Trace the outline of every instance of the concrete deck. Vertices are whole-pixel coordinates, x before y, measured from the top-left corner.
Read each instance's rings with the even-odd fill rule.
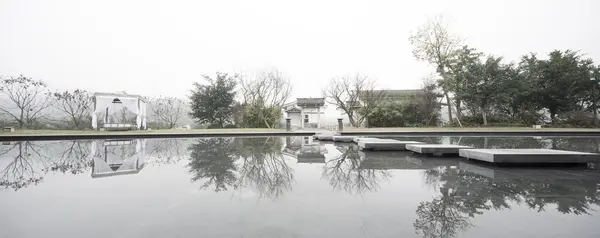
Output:
[[[475,149],[474,147],[457,145],[443,144],[407,144],[406,149],[413,152],[421,154],[429,154],[438,156],[445,155],[459,155],[459,149]]]
[[[336,142],[353,142],[353,140],[357,137],[355,136],[333,136],[333,141]]]
[[[600,161],[600,154],[580,152],[545,149],[459,149],[459,156],[469,159],[483,161],[491,163],[520,164],[572,164],[594,162]]]
[[[421,143],[423,142],[411,141],[401,141],[386,139],[382,140],[362,140],[358,142],[359,149],[362,150],[369,150],[392,151],[405,151],[406,149],[406,145],[409,144],[416,144]]]

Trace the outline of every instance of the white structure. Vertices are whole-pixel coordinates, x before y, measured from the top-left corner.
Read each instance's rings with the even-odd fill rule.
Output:
[[[284,106],[287,117],[291,119],[291,126],[294,128],[321,128],[321,114],[324,114],[323,110],[321,110],[325,108],[325,98],[297,98],[297,100]]]
[[[146,128],[147,115],[146,102],[141,96],[137,95],[120,94],[110,93],[95,93],[93,97],[94,105],[94,110],[92,113],[92,126],[94,129],[98,129],[98,114],[105,111],[105,115],[102,128],[124,129],[133,127],[140,129]],[[125,107],[136,115],[136,123],[135,125],[111,123],[109,116],[111,112],[114,113],[114,108],[115,104],[120,104]]]
[[[297,163],[325,163],[325,154],[327,154],[327,150],[324,145],[322,145],[318,142],[314,142],[312,136],[308,136],[304,137],[286,137],[286,144],[283,151],[283,154],[297,159]]]
[[[129,174],[134,174],[140,172],[143,168],[145,164],[145,155],[146,139],[137,139],[135,140],[117,140],[95,141],[91,143],[92,175],[91,173],[92,178]]]

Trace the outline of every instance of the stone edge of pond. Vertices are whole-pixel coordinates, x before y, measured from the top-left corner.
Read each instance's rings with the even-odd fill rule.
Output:
[[[69,140],[106,139],[141,139],[164,138],[183,138],[206,137],[258,137],[281,136],[312,136],[321,132],[306,131],[304,132],[226,132],[204,133],[197,132],[185,133],[151,133],[95,134],[0,134],[0,141],[14,141]],[[526,130],[522,131],[512,130],[497,130],[467,131],[429,130],[427,131],[344,131],[338,132],[342,135],[351,136],[487,136],[491,137],[506,136],[544,136],[553,137],[557,136],[596,137],[600,137],[600,130],[548,130],[532,131]]]
[[[352,131],[340,132],[341,135],[352,136],[487,136],[491,137],[506,136],[542,136],[553,137],[560,136],[583,137],[600,137],[600,130],[537,130],[539,131],[531,130],[492,130],[470,131],[458,131],[439,130],[431,131]]]
[[[137,139],[170,138],[182,138],[217,137],[260,137],[283,136],[311,136],[315,134],[315,132],[221,132],[214,133],[137,133],[109,134],[111,133],[103,134],[28,134],[0,135],[0,141],[35,141],[58,140],[78,140],[101,139]]]

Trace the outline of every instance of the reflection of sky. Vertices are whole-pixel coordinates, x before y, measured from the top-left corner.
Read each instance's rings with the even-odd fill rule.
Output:
[[[424,169],[440,166],[459,167],[458,160],[442,161],[418,157],[413,158],[404,154],[393,154],[388,156],[367,154],[365,160],[373,159],[381,166],[394,166],[387,170],[391,176],[386,182],[380,182],[378,191],[355,194],[333,189],[323,177],[323,164],[309,164],[297,163],[292,158],[284,157],[285,163],[293,169],[294,181],[292,189],[276,200],[258,199],[259,193],[249,188],[238,191],[229,190],[216,193],[210,189],[200,190],[201,180],[192,183],[187,158],[174,163],[144,168],[138,175],[91,179],[88,174],[47,174],[41,184],[19,190],[0,190],[0,237],[241,237],[418,237],[413,226],[416,217],[415,210],[421,202],[428,202],[440,196],[439,190],[425,184],[423,174]],[[555,205],[549,204],[539,213],[523,204],[509,203],[512,209],[488,210],[469,219],[473,226],[460,234],[461,237],[600,237],[598,223],[600,207],[591,205],[590,215],[571,215],[557,212]],[[155,141],[149,140],[147,151],[151,151]],[[236,165],[241,166],[241,160],[235,160]],[[498,175],[503,171],[491,169]],[[578,172],[568,171],[575,176]],[[8,159],[2,156],[1,161]]]

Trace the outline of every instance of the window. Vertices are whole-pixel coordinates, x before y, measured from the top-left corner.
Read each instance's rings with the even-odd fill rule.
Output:
[[[309,123],[309,115],[304,115],[304,123]]]

